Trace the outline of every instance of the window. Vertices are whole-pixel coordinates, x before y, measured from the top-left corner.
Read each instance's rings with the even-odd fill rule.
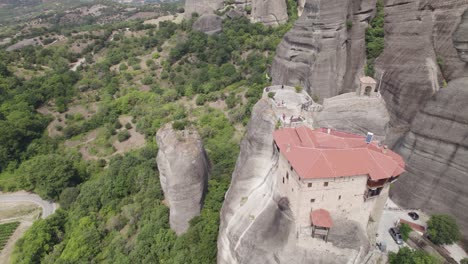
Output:
[[[313,203],[315,202],[315,199],[310,199],[310,202]]]
[[[293,171],[293,167],[291,165],[290,170]]]
[[[338,200],[341,200],[341,195],[339,195]]]
[[[309,188],[312,187],[312,183],[308,183],[308,186]]]
[[[289,179],[289,173],[287,171],[286,175],[286,179]]]
[[[324,186],[327,187],[329,183],[328,182],[324,182]]]
[[[283,176],[282,180],[283,178],[283,185],[285,182],[285,178]]]

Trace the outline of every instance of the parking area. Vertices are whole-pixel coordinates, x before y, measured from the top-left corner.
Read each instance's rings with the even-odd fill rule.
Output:
[[[403,219],[417,224],[425,226],[425,222],[427,221],[428,217],[419,211],[417,210],[404,210],[394,203],[388,198],[378,229],[378,233],[377,242],[384,242],[387,247],[387,251],[397,252],[401,246],[405,246],[406,245],[398,245],[394,240],[390,234],[389,231],[390,228],[395,227],[399,219]],[[418,213],[420,217],[419,220],[413,220],[407,213],[413,211]]]

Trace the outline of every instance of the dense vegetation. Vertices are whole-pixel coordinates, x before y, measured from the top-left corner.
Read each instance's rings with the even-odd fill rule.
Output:
[[[14,222],[10,223],[0,224],[0,251],[4,250],[3,249],[10,237],[15,231],[19,225],[21,223],[17,222]]]
[[[461,235],[460,231],[455,219],[448,215],[433,215],[428,222],[428,226],[427,233],[431,241],[438,245],[447,244],[452,244],[460,239]]]
[[[10,52],[0,51],[0,78],[0,189],[5,190],[25,189],[36,192],[43,198],[60,202],[61,209],[45,220],[38,220],[18,243],[13,256],[13,263],[204,263],[215,263],[220,210],[239,151],[239,144],[252,108],[267,85],[266,70],[271,62],[277,45],[291,24],[275,28],[250,23],[246,18],[228,19],[223,22],[223,32],[212,37],[192,30],[194,18],[181,23],[161,22],[159,26],[144,24],[142,20],[109,23],[102,25],[68,25],[51,29],[66,36],[67,41],[57,46],[32,46]],[[158,129],[167,122],[173,122],[174,129],[183,129],[188,126],[198,129],[213,165],[207,194],[201,215],[192,219],[190,230],[179,237],[169,228],[169,211],[164,203],[155,158],[158,149],[154,138]],[[113,142],[124,142],[131,139],[131,128],[145,136],[145,147],[118,156],[112,146]],[[97,157],[85,159],[81,146],[91,140],[97,145],[89,150]],[[73,107],[91,108],[92,104],[98,106],[96,111],[70,112]],[[85,58],[86,63],[78,67],[76,72],[68,70],[80,58]],[[131,116],[131,122],[119,122],[122,116]],[[289,1],[289,11],[293,13],[295,2]],[[60,123],[54,127],[48,124],[53,120]],[[93,132],[97,136],[86,140]]]
[[[384,48],[384,5],[383,0],[377,0],[377,9],[375,17],[372,20],[369,27],[367,28],[365,36],[366,44],[367,63],[365,69],[365,75],[374,77],[375,73],[374,65],[375,61],[379,55],[383,52]]]
[[[390,252],[389,255],[389,264],[438,264],[442,263],[442,261],[435,257],[421,250],[413,250],[407,247],[404,247],[399,249],[398,253]]]

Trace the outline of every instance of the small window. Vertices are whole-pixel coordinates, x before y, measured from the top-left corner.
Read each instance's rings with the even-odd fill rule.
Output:
[[[283,176],[282,180],[283,178],[283,185],[285,182],[285,178]]]
[[[293,167],[291,165],[290,170],[293,171]]]
[[[324,182],[324,186],[327,187],[329,183],[328,182]]]
[[[286,179],[289,179],[289,173],[287,171],[286,175]]]
[[[292,192],[294,192],[294,189],[292,187]]]
[[[310,202],[313,203],[315,202],[315,199],[310,199]]]
[[[341,195],[339,195],[338,200],[341,200]]]
[[[312,183],[308,183],[308,186],[309,188],[312,187]]]

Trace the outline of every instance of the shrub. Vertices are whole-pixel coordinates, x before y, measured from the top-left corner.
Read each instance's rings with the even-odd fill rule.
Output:
[[[196,100],[196,104],[200,106],[201,106],[202,104],[203,106],[206,101],[206,96],[202,94],[201,94],[197,96]]]
[[[301,93],[303,89],[303,87],[299,85],[295,86],[295,89],[297,93]]]
[[[268,95],[269,98],[274,98],[275,94],[275,92],[269,92]]]
[[[120,121],[116,120],[114,124],[114,128],[117,129],[123,128],[122,127],[122,123],[121,125]]]
[[[132,127],[132,126],[128,121],[125,126],[126,129],[131,129]]]
[[[460,232],[457,224],[454,218],[448,215],[444,215],[440,214],[441,215],[433,215],[428,222],[428,227],[427,232],[431,241],[438,245],[445,244],[452,244],[460,239]]]
[[[468,258],[463,258],[460,262],[460,264],[468,264]]]
[[[122,131],[117,134],[118,141],[121,142],[128,140],[131,136],[129,132],[126,130]]]
[[[401,223],[399,230],[401,234],[404,241],[407,241],[408,237],[409,239],[409,234],[410,234],[412,230],[410,226],[408,224],[404,223],[402,225]]]
[[[351,20],[347,20],[346,22],[346,26],[347,30],[351,30],[353,26],[353,22]]]
[[[185,120],[177,120],[179,121],[174,121],[172,125],[172,128],[175,130],[184,130],[188,124],[189,123]]]

